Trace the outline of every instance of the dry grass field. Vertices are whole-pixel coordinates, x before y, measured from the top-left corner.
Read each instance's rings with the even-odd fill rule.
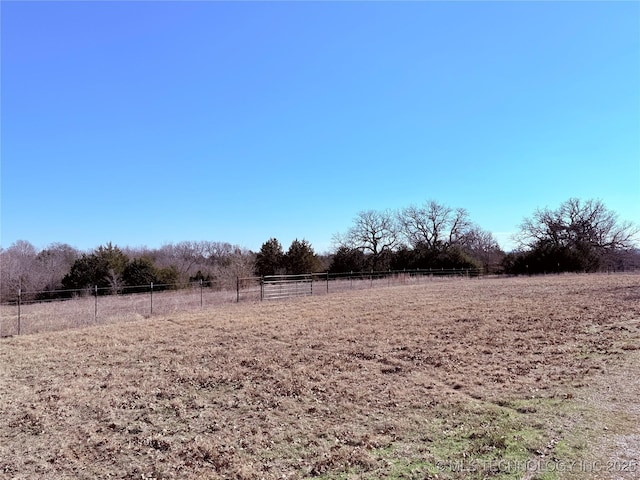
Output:
[[[640,358],[640,275],[564,275],[543,277],[499,279],[463,279],[260,303],[227,304],[208,310],[159,316],[123,323],[0,339],[0,478],[244,479],[309,478],[485,479],[638,478],[640,442],[640,384],[637,374]]]

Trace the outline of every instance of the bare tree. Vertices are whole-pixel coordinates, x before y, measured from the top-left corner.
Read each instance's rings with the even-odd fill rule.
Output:
[[[187,281],[190,275],[194,274],[198,265],[206,264],[206,246],[204,242],[190,241],[185,241],[175,244],[165,244],[160,248],[158,263],[165,267],[174,266],[177,270],[182,280]]]
[[[217,280],[219,288],[234,289],[238,278],[245,278],[252,277],[255,260],[256,255],[249,250],[238,246],[231,246],[232,250],[224,254],[223,259],[212,267],[212,275]]]
[[[638,243],[639,227],[628,221],[620,221],[617,214],[608,208],[599,200],[582,201],[574,197],[562,203],[556,211],[548,208],[536,210],[531,218],[526,218],[521,225],[517,240],[528,265],[538,270],[545,271],[553,270],[594,271],[601,268],[615,259],[620,259],[620,253],[632,251]]]
[[[182,282],[191,281],[198,278],[204,278],[212,282],[211,285],[218,287],[235,285],[235,277],[240,276],[250,276],[250,273],[238,275],[236,273],[245,271],[244,264],[249,261],[253,265],[254,257],[253,253],[236,245],[225,242],[211,241],[184,241],[174,244],[165,244],[158,250],[152,252],[147,256],[154,260],[155,264],[166,268],[171,267],[176,269]]]
[[[79,258],[80,254],[78,250],[67,244],[57,243],[53,243],[39,253],[36,258],[36,269],[39,271],[42,278],[41,284],[41,289],[46,290],[54,290],[62,288],[62,279],[71,269],[75,261]]]
[[[44,290],[52,290],[61,288],[62,279],[69,271],[79,254],[77,250],[65,244],[53,244],[40,252],[30,243],[20,239],[6,249],[0,251],[0,297],[4,300],[15,297],[19,288],[24,292],[36,292]]]
[[[488,252],[501,249],[500,248],[497,241],[491,232],[486,231],[477,226],[472,226],[465,235],[465,248],[471,252]]]
[[[551,210],[547,208],[536,210],[531,218],[526,218],[520,226],[520,232],[517,239],[522,248],[534,248],[542,244],[547,244],[556,247],[576,247],[591,248],[602,251],[623,250],[632,248],[637,244],[640,231],[639,227],[628,221],[620,221],[617,214],[606,207],[601,200],[592,200],[582,201],[576,198],[571,198],[561,204],[557,210]]]
[[[226,242],[210,241],[204,241],[202,245],[203,254],[207,261],[211,265],[224,265],[229,263],[232,256],[238,247]]]
[[[113,268],[110,268],[107,273],[105,277],[110,289],[112,294],[116,295],[122,292],[126,282],[123,281],[122,274],[118,272]]]
[[[425,248],[430,251],[445,251],[454,245],[463,246],[467,240],[467,236],[472,226],[467,211],[462,208],[454,209],[430,200],[421,206],[410,206],[403,209],[398,216],[398,220],[403,236],[413,248]]]
[[[346,234],[334,236],[334,243],[339,247],[345,247],[358,249],[365,253],[371,254],[372,266],[376,270],[380,265],[381,257],[387,253],[392,251],[399,245],[399,229],[395,214],[389,210],[382,211],[368,210],[359,212],[354,221],[354,225],[350,228]]]
[[[497,241],[491,232],[486,231],[477,226],[471,226],[465,235],[464,250],[474,258],[481,262],[486,274],[487,273],[501,270],[501,263],[505,256]]]
[[[16,297],[19,288],[23,291],[33,291],[38,289],[39,282],[34,268],[36,263],[37,252],[34,246],[29,242],[22,240],[18,240],[0,253],[0,282],[3,300]]]
[[[226,270],[232,279],[238,278],[244,278],[253,276],[253,271],[256,254],[245,248],[235,246],[230,256],[230,260]]]

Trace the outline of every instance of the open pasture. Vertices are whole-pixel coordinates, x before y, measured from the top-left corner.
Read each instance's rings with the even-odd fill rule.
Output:
[[[243,478],[402,478],[475,479],[630,478],[637,461],[640,413],[632,402],[640,393],[638,382],[625,382],[629,372],[637,371],[640,334],[640,275],[563,275],[527,278],[456,280],[258,303],[225,304],[210,310],[170,314],[117,324],[0,339],[0,478]],[[569,466],[613,459],[626,463],[591,472]],[[615,440],[627,440],[622,453]],[[619,400],[624,408],[611,408]]]

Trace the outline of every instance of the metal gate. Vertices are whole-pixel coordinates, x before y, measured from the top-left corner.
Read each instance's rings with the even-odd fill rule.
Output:
[[[265,276],[261,283],[261,295],[262,299],[273,299],[306,296],[313,295],[313,280],[312,275],[296,275],[294,276],[288,276],[284,277],[280,276],[271,278]]]

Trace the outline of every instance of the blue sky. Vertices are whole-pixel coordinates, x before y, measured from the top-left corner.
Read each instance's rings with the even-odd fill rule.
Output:
[[[510,248],[509,236],[538,207],[556,207],[569,197],[600,199],[624,219],[640,223],[640,2],[17,2],[1,2],[1,246],[24,238],[40,248],[57,241],[88,250],[110,241],[118,245],[158,247],[164,243],[191,240],[225,241],[255,250],[273,236],[286,248],[294,238],[309,240],[319,254],[331,249],[331,236],[348,229],[359,210],[395,209],[431,200],[469,210],[470,218]]]

